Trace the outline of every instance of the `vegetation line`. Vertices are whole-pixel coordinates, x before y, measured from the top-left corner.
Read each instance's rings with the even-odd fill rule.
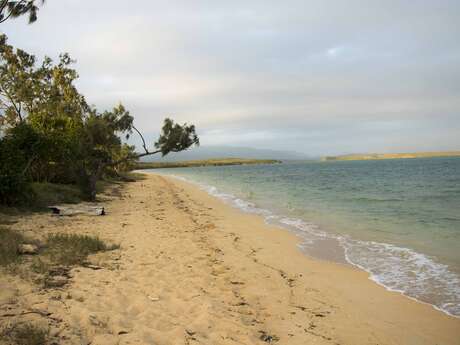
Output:
[[[174,162],[140,162],[134,165],[134,169],[138,170],[147,169],[175,168],[195,167],[214,166],[246,165],[269,164],[278,164],[282,162],[278,160],[266,159],[250,159],[230,158],[228,159],[219,159],[197,160],[184,161]]]
[[[372,160],[395,159],[401,159],[420,158],[443,157],[451,157],[460,156],[460,151],[446,151],[444,152],[428,152],[406,153],[377,154],[373,153],[369,154],[353,154],[337,156],[327,156],[320,159],[323,161],[335,161],[358,160]]]

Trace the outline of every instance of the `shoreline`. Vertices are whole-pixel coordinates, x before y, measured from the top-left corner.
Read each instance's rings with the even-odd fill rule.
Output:
[[[429,308],[427,314],[440,315],[458,323],[460,327],[460,318],[445,311],[440,309],[434,305],[427,302],[421,301],[413,297],[406,295],[404,292],[389,288],[385,286],[381,283],[373,279],[372,274],[365,269],[348,261],[346,263],[342,263],[314,257],[303,251],[300,247],[301,240],[297,235],[281,224],[270,224],[259,214],[244,211],[209,193],[194,182],[171,176],[160,175],[172,180],[184,188],[196,188],[211,198],[216,199],[217,203],[222,203],[225,207],[229,207],[238,213],[257,218],[265,226],[281,236],[285,235],[291,238],[292,244],[291,250],[301,254],[306,260],[305,265],[309,264],[318,265],[324,267],[328,266],[328,269],[339,270],[343,270],[353,274],[360,275],[359,279],[364,278],[366,282],[370,283],[377,294],[383,294],[379,298],[385,299],[386,298],[393,299],[397,296],[403,300],[403,304],[409,303],[410,304],[414,303],[423,308]],[[453,343],[460,343],[460,328],[457,333],[459,341]],[[368,296],[373,300],[374,296]],[[361,284],[367,284],[363,282]]]
[[[304,255],[313,260],[318,260],[334,264],[345,265],[355,268],[368,274],[368,279],[378,285],[384,287],[387,291],[397,293],[413,301],[430,306],[435,310],[454,318],[460,319],[460,315],[455,315],[431,302],[420,299],[401,289],[394,288],[385,284],[378,275],[374,274],[372,270],[352,261],[349,257],[343,244],[340,244],[338,239],[334,236],[328,235],[325,243],[319,242],[315,242],[315,248],[306,249],[303,244],[306,238],[304,232],[291,222],[304,222],[298,219],[292,219],[277,215],[271,211],[259,207],[247,201],[230,194],[222,193],[214,186],[207,185],[193,181],[183,177],[172,174],[163,174],[155,172],[138,172],[156,174],[192,185],[196,187],[229,206],[241,212],[258,216],[260,216],[268,226],[274,226],[295,236],[298,240],[296,247],[300,249]],[[432,261],[432,259],[424,254],[420,254],[409,248],[399,247],[400,248],[423,256]],[[384,245],[397,247],[393,244],[379,243]],[[333,247],[340,247],[341,252],[337,254],[337,248]],[[319,244],[321,248],[316,248]],[[329,251],[325,254],[321,252]],[[288,220],[287,222],[282,220]]]
[[[7,310],[10,318],[0,317],[0,323],[27,320],[49,325],[57,343],[105,345],[116,344],[264,344],[268,343],[291,344],[391,345],[402,344],[460,344],[460,320],[435,310],[431,306],[413,301],[398,293],[391,292],[369,280],[367,273],[352,267],[309,258],[297,247],[298,239],[294,234],[264,222],[262,217],[235,209],[190,183],[152,173],[144,173],[139,181],[128,183],[110,195],[100,197],[107,214],[102,217],[79,215],[69,217],[55,217],[48,214],[35,214],[16,218],[14,226],[21,233],[42,236],[51,233],[89,234],[119,245],[121,249],[91,256],[91,263],[100,268],[78,267],[71,269],[69,284],[63,288],[41,290],[31,283],[16,276],[2,276],[0,280],[0,311]]]

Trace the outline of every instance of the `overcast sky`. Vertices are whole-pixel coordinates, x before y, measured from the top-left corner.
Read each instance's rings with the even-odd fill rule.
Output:
[[[167,114],[180,122],[196,123],[203,145],[225,145],[288,150],[314,155],[359,152],[386,152],[460,149],[460,0],[454,0],[361,0],[216,1],[184,0],[155,1],[151,0],[115,1],[48,0],[39,13],[38,22],[28,26],[24,17],[1,25],[0,29],[9,36],[9,43],[41,56],[46,55],[56,58],[60,52],[68,52],[78,61],[75,67],[80,73],[79,87],[89,102],[103,110],[121,101],[133,114],[138,125],[153,142],[163,119]]]

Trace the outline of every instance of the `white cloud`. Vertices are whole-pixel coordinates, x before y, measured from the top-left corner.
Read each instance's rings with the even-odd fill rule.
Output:
[[[81,76],[78,85],[91,103],[104,109],[122,100],[136,117],[136,121],[151,137],[157,132],[164,116],[170,115],[179,120],[196,123],[206,142],[223,144],[233,139],[247,145],[275,149],[279,146],[296,150],[300,144],[308,153],[317,154],[365,146],[374,152],[390,148],[405,150],[422,144],[433,148],[460,148],[460,54],[458,17],[460,2],[451,0],[409,2],[392,0],[374,2],[354,0],[309,1],[295,0],[284,2],[268,0],[220,2],[204,0],[137,1],[135,7],[130,3],[105,0],[91,1],[60,0],[47,2],[40,12],[39,21],[30,27],[21,18],[2,26],[13,44],[40,55],[47,54],[56,57],[59,52],[67,51],[78,60],[77,68]],[[411,130],[415,125],[420,129],[416,132]],[[394,148],[388,142],[399,143]],[[310,146],[304,143],[314,139]]]

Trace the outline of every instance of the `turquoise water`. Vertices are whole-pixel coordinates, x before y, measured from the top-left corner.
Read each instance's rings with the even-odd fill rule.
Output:
[[[301,237],[301,248],[310,255],[337,261],[346,261],[371,273],[371,278],[386,287],[431,304],[452,315],[460,316],[460,158],[431,158],[421,159],[366,161],[290,163],[275,165],[188,168],[180,169],[161,169],[162,173],[178,176],[199,184],[209,192],[246,211],[262,214],[269,222],[282,225]]]

